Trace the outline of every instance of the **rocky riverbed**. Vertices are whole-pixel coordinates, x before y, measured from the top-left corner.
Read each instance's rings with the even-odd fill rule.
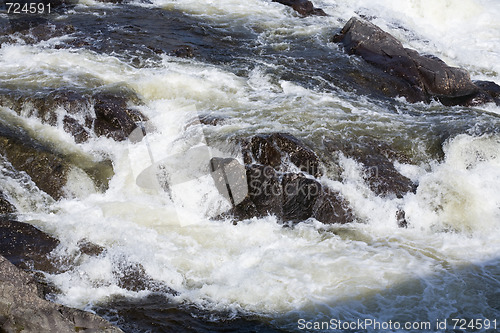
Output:
[[[500,69],[493,60],[498,52],[494,15],[500,7],[471,0],[463,7],[438,7],[441,19],[433,22],[422,1],[411,1],[417,8],[403,9],[388,2],[304,1],[252,0],[247,2],[207,3],[165,0],[148,3],[129,1],[93,2],[51,1],[54,13],[30,15],[8,13],[7,5],[0,6],[0,328],[7,332],[150,332],[187,331],[298,332],[297,320],[319,321],[327,319],[391,318],[400,322],[474,316],[478,313],[492,321],[498,316],[498,271],[499,181]],[[458,28],[456,17],[467,23],[469,37]]]

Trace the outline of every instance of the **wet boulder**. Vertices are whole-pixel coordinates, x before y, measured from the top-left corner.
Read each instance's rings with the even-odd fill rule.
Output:
[[[246,186],[228,184],[223,188],[228,188],[240,194],[245,192],[247,196],[238,201],[232,200],[233,208],[227,214],[238,220],[269,215],[275,215],[280,221],[297,223],[313,217],[324,223],[346,223],[354,220],[354,216],[347,200],[338,192],[330,190],[321,184],[314,176],[321,176],[319,159],[315,153],[304,145],[301,141],[289,134],[283,133],[274,133],[270,134],[260,134],[243,140],[242,148],[244,157]],[[226,175],[231,174],[231,170],[225,170]],[[231,178],[238,179],[234,174]]]
[[[322,188],[321,184],[314,179],[308,178],[301,174],[291,173],[287,173],[282,176],[281,184],[283,189],[283,217],[285,220],[296,221],[301,221],[305,220],[313,215],[313,207],[321,194]]]
[[[58,89],[33,93],[25,91],[0,90],[0,105],[10,108],[26,117],[34,116],[40,119],[45,123],[55,126],[61,121],[65,131],[73,135],[77,143],[86,142],[92,135],[108,137],[118,141],[124,141],[136,127],[138,121],[146,121],[147,117],[137,110],[130,106],[130,104],[140,104],[141,100],[133,91],[123,88],[105,90],[93,93],[69,88]],[[59,112],[62,107],[64,113]]]
[[[321,176],[320,163],[319,157],[309,148],[296,138],[289,134],[285,133],[274,133],[270,134],[259,134],[245,140],[242,145],[242,150],[245,164],[256,163],[273,167],[276,171],[283,171],[287,169],[287,163],[290,162],[301,171],[316,177]]]
[[[363,166],[364,174],[364,178],[370,188],[375,194],[386,197],[394,196],[401,199],[408,192],[415,193],[417,185],[413,183],[410,179],[402,175],[394,166],[394,162],[408,163],[409,159],[405,155],[398,152],[391,148],[388,144],[369,137],[360,137],[356,142],[343,140],[325,139],[324,144],[327,151],[334,154],[343,153],[345,157],[352,158]]]
[[[340,192],[334,191],[322,185],[315,179],[307,177],[303,174],[287,173],[282,176],[283,200],[283,217],[284,221],[300,222],[312,217],[323,223],[328,224],[338,223],[342,224],[354,221],[354,216],[347,200],[342,196]]]
[[[71,332],[84,331],[116,333],[123,331],[115,327],[105,320],[94,314],[80,310],[70,308],[47,301],[41,297],[41,293],[33,277],[19,269],[2,256],[0,256],[0,318],[2,319],[0,323],[0,331],[5,332]]]
[[[65,115],[63,119],[63,128],[65,132],[70,133],[73,137],[76,143],[81,143],[85,142],[89,139],[90,135],[88,130],[76,119],[68,115]]]
[[[388,91],[390,95],[406,97],[409,102],[429,102],[433,99],[439,100],[446,105],[469,105],[476,104],[480,99],[489,102],[493,101],[481,88],[472,82],[468,72],[462,69],[449,66],[440,59],[434,56],[420,54],[414,50],[406,48],[394,37],[373,24],[364,20],[353,17],[348,21],[339,34],[334,36],[333,41],[342,44],[347,53],[359,56],[376,68],[380,70],[379,80],[374,80],[373,85],[377,86],[388,74],[392,77]]]
[[[273,215],[283,222],[291,222],[296,223],[304,221],[312,217],[325,224],[338,223],[342,224],[354,221],[354,216],[347,200],[338,192],[329,189],[322,185],[316,180],[301,173],[277,173],[272,167],[253,164],[247,167],[248,196],[238,204],[234,206],[232,210],[226,214],[232,216],[238,220]]]
[[[494,100],[497,105],[500,105],[500,85],[496,84],[495,82],[489,81],[474,81],[474,84],[480,88],[487,95],[483,102],[489,102],[489,97],[490,97]]]
[[[63,197],[64,193],[63,188],[66,183],[68,174],[72,166],[59,155],[53,152],[47,147],[38,142],[19,130],[0,125],[0,154],[6,158],[17,171],[23,171],[27,173],[38,187],[40,189],[56,199]]]
[[[28,175],[38,188],[57,200],[67,195],[65,187],[68,181],[68,177],[72,171],[78,172],[79,171],[86,173],[95,184],[96,188],[103,191],[107,189],[108,182],[113,173],[113,167],[109,161],[94,161],[90,159],[86,159],[81,156],[66,156],[55,150],[51,147],[29,136],[27,132],[17,127],[7,126],[0,123],[0,155],[10,163],[11,172],[15,174],[24,172]]]
[[[313,16],[311,15],[320,16],[327,16],[327,15],[322,9],[314,7],[313,3],[311,1],[305,0],[272,0],[273,2],[277,2],[290,7],[304,17],[307,16]]]
[[[10,108],[20,115],[27,117],[35,117],[52,126],[56,126],[58,122],[58,116],[57,109],[60,107],[64,108],[70,116],[75,116],[81,113],[84,113],[86,108],[90,107],[90,102],[84,93],[69,88],[62,88],[51,90],[42,90],[35,92],[28,90],[24,90],[0,89],[0,105]]]
[[[340,192],[323,187],[322,186],[321,192],[314,204],[312,211],[312,217],[321,222],[327,224],[343,224],[355,221],[354,213],[350,207],[349,202],[344,198]]]
[[[122,96],[117,95],[113,93],[108,93],[104,92],[95,94],[91,97],[94,103],[94,109],[96,117],[93,124],[95,133],[99,136],[104,136],[112,138],[118,141],[122,141],[126,139],[131,132],[137,127],[137,122],[148,120],[143,114],[138,111],[128,107],[128,100]]]
[[[49,253],[59,244],[59,241],[35,227],[27,223],[20,222],[4,217],[0,217],[0,254],[6,258],[15,265],[24,269],[30,269],[41,270],[46,272],[55,270],[53,263],[48,257]]]
[[[272,167],[265,165],[251,164],[245,166],[246,172],[246,179],[248,187],[248,194],[242,201],[234,207],[230,213],[238,219],[247,219],[255,216],[260,217],[268,215],[274,215],[278,217],[283,217],[283,193],[278,173]]]

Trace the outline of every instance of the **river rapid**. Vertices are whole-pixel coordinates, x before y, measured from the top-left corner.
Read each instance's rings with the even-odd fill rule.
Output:
[[[97,312],[128,332],[313,332],[315,323],[364,320],[423,324],[410,329],[368,326],[355,329],[361,332],[452,331],[455,319],[500,321],[500,107],[492,103],[476,107],[446,107],[437,102],[412,104],[401,98],[379,98],[346,80],[363,61],[347,54],[331,39],[353,15],[365,17],[415,50],[440,57],[448,64],[466,69],[474,80],[500,81],[500,4],[495,0],[314,0],[329,16],[300,18],[291,8],[266,0],[178,0],[133,1],[118,5],[84,0],[65,12],[55,14],[54,22],[73,25],[74,31],[53,38],[29,43],[20,37],[0,46],[0,89],[29,95],[66,87],[90,93],[104,89],[127,88],[143,100],[135,107],[148,117],[152,130],[142,142],[95,137],[79,144],[64,130],[61,122],[52,127],[30,113],[20,114],[0,105],[0,119],[25,129],[31,136],[76,159],[111,160],[114,171],[107,190],[101,192],[85,173],[73,172],[66,186],[66,197],[55,202],[26,178],[12,175],[7,161],[1,161],[0,185],[19,211],[18,219],[38,227],[62,242],[51,255],[60,268],[55,272],[42,272],[55,289],[48,298],[65,305]],[[185,155],[186,147],[207,146],[212,156],[232,156],[241,160],[235,148],[238,139],[259,133],[288,132],[303,141],[325,161],[332,160],[323,144],[324,138],[355,141],[360,137],[370,137],[387,143],[410,158],[408,163],[396,163],[397,170],[419,185],[416,192],[400,198],[376,196],[365,182],[360,164],[341,154],[335,166],[325,164],[321,184],[341,192],[351,205],[356,221],[341,225],[325,225],[313,219],[285,227],[273,216],[234,222],[230,219],[213,219],[231,207],[215,188],[211,176],[204,171],[206,155]],[[154,161],[165,161],[186,176],[170,187],[170,193],[138,184],[138,177]],[[194,58],[169,56],[170,49],[186,44],[193,46]],[[188,124],[199,115],[225,118],[221,125]],[[82,254],[79,245],[84,240],[104,249],[98,255]],[[408,228],[398,228],[396,211],[404,209]],[[119,278],[129,271],[134,277],[131,288]],[[345,327],[321,326],[322,331],[347,331]],[[10,24],[5,10],[0,16],[1,24]],[[446,330],[436,324],[447,319]],[[455,332],[470,332],[457,326]]]

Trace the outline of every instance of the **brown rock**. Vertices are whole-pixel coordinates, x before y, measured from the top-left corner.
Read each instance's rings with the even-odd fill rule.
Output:
[[[191,46],[187,45],[182,45],[184,46],[181,46],[172,51],[171,54],[177,57],[186,58],[193,58],[194,56],[194,50]]]
[[[136,127],[137,121],[146,121],[147,117],[138,111],[130,107],[128,103],[137,104],[141,102],[138,96],[132,90],[121,88],[94,93],[78,91],[70,88],[62,88],[49,91],[41,91],[34,94],[27,92],[7,90],[0,91],[0,105],[10,108],[26,117],[33,116],[39,118],[45,123],[55,126],[59,123],[60,112],[56,112],[61,106],[67,113],[62,116],[63,127],[65,131],[73,135],[77,144],[86,141],[92,134],[109,137],[119,141],[125,140]]]
[[[446,105],[469,105],[476,104],[481,100],[493,100],[482,93],[481,89],[472,82],[468,72],[459,68],[451,67],[435,56],[424,56],[413,50],[406,48],[395,38],[370,22],[353,17],[348,21],[339,34],[334,37],[334,41],[342,44],[347,52],[361,57],[368,63],[381,70],[380,78],[371,84],[378,85],[388,74],[393,77],[390,81],[391,88],[387,89],[388,94],[406,97],[408,101],[413,102],[423,101],[428,102],[434,98],[439,100]]]
[[[300,222],[313,217],[324,223],[346,223],[354,220],[353,211],[349,208],[349,204],[340,193],[329,190],[312,177],[321,175],[319,168],[319,157],[296,138],[289,134],[281,133],[255,135],[248,139],[244,140],[242,149],[246,166],[246,179],[248,186],[248,196],[234,207],[229,213],[237,219],[245,219],[257,216],[274,215],[282,222]],[[290,172],[290,162],[299,168],[300,172]]]
[[[45,233],[33,226],[27,223],[18,222],[7,218],[0,217],[0,254],[16,265],[28,270],[28,268],[46,271],[55,271],[53,264],[49,259],[48,254],[59,244],[58,240]]]
[[[307,0],[272,0],[273,2],[277,2],[285,5],[291,7],[302,16],[309,16],[313,15],[320,16],[328,16],[323,10],[319,8],[315,8],[312,2]]]
[[[68,173],[72,165],[64,161],[62,157],[52,152],[46,147],[29,137],[18,129],[4,127],[0,124],[0,154],[7,158],[14,168],[19,171],[23,171],[27,173],[39,188],[57,200],[63,196],[63,188],[66,183]]]
[[[303,221],[314,215],[313,214],[313,208],[316,202],[322,193],[322,187],[320,183],[313,179],[304,176],[300,174],[287,173],[283,175],[282,179],[283,197],[284,195],[283,206],[283,219],[286,221]]]
[[[128,108],[127,103],[127,99],[112,93],[97,93],[92,96],[94,103],[94,109],[96,116],[94,123],[94,130],[97,135],[109,137],[119,141],[125,140],[128,136],[137,126],[137,121],[145,121],[148,119],[138,111]]]
[[[338,192],[323,188],[321,194],[316,201],[313,207],[312,216],[319,221],[326,224],[343,224],[355,221],[354,213],[349,205],[349,202]]]
[[[0,192],[0,215],[6,215],[14,213],[16,210],[14,206],[9,201],[1,191]]]

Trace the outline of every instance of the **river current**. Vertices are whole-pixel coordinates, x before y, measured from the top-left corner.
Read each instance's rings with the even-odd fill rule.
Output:
[[[63,130],[63,123],[50,126],[33,116],[26,116],[0,106],[1,122],[14,122],[38,139],[77,159],[111,160],[115,172],[106,191],[99,191],[85,173],[73,172],[67,186],[67,197],[55,202],[26,179],[12,176],[3,161],[0,184],[15,205],[21,221],[30,223],[62,241],[52,255],[62,268],[57,272],[42,272],[57,291],[48,296],[58,303],[99,313],[128,332],[292,332],[315,331],[314,324],[363,321],[413,323],[412,329],[367,326],[354,329],[362,332],[453,331],[454,319],[479,319],[500,325],[500,107],[491,104],[475,107],[446,107],[438,103],[424,104],[373,96],[345,80],[363,61],[347,54],[330,39],[353,16],[363,16],[398,38],[407,47],[439,57],[449,64],[467,69],[473,79],[500,82],[500,3],[495,0],[314,0],[329,16],[301,18],[288,7],[266,0],[155,0],[108,4],[85,0],[54,18],[57,22],[74,26],[73,32],[30,44],[18,37],[0,47],[0,89],[30,94],[64,88],[89,92],[126,87],[144,101],[135,107],[148,117],[153,129],[141,143],[93,137],[81,144]],[[325,225],[313,219],[285,227],[272,216],[233,223],[230,219],[213,219],[231,207],[215,188],[211,177],[203,169],[206,155],[185,155],[186,146],[205,146],[213,156],[233,156],[236,140],[256,133],[288,132],[302,140],[327,161],[329,152],[322,146],[325,138],[353,141],[365,136],[386,142],[411,158],[409,162],[396,164],[398,171],[420,185],[402,198],[380,197],[369,190],[358,162],[341,155],[338,168],[327,167],[320,183],[342,193],[349,200],[357,221],[342,225]],[[164,161],[185,174],[185,180],[170,186],[171,193],[138,186],[137,178],[153,161]],[[159,288],[126,288],[116,275],[138,266],[138,279],[149,279]],[[186,44],[193,46],[194,58],[181,58],[169,55],[171,48]],[[225,118],[221,125],[187,125],[199,115]],[[82,239],[100,246],[105,250],[97,256],[78,252]],[[396,211],[404,209],[408,228],[398,228]],[[344,326],[323,326],[317,331],[347,331]],[[4,10],[0,15],[1,24],[10,24]],[[470,331],[457,325],[455,332]],[[445,319],[447,328],[437,326]]]

